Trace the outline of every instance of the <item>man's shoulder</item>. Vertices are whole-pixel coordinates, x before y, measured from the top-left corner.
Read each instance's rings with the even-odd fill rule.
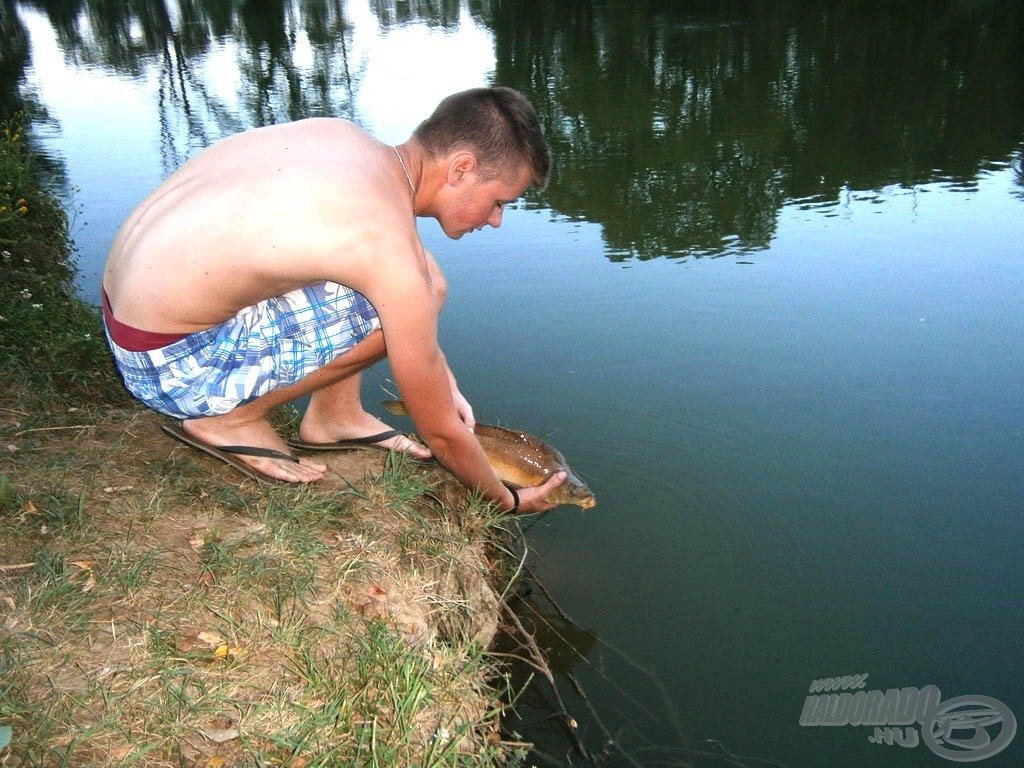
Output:
[[[361,127],[344,118],[314,117],[290,122],[255,128],[233,135],[213,145],[198,156],[191,165],[222,165],[234,169],[240,161],[246,163],[245,167],[257,173],[263,173],[296,171],[315,176],[318,169],[328,172],[329,168],[342,164],[354,171],[369,165],[368,160],[387,146]]]
[[[345,134],[357,138],[376,141],[368,131],[350,120],[336,117],[309,117],[287,123],[281,124],[282,132],[307,133]]]
[[[347,133],[371,136],[366,130],[346,118],[317,116],[304,118],[291,121],[256,127],[245,130],[228,138],[245,139],[252,139],[263,141],[278,135],[321,133]]]

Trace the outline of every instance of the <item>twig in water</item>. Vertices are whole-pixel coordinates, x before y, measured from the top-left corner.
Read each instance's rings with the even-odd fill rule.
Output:
[[[515,626],[522,641],[526,645],[531,657],[532,665],[547,680],[559,711],[555,715],[565,726],[576,749],[580,755],[593,764],[593,758],[579,736],[577,722],[568,713],[555,679],[540,649],[531,633],[526,630],[516,613],[506,603],[502,603],[507,614]]]

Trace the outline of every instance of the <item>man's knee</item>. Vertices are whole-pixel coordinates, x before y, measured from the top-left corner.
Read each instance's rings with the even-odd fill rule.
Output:
[[[438,307],[442,308],[445,303],[448,290],[448,283],[446,279],[443,275],[435,275],[432,280],[434,288],[435,295],[438,301]]]

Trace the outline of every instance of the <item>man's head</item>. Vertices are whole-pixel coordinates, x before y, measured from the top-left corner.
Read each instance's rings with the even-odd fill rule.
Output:
[[[438,158],[460,149],[473,152],[479,164],[478,171],[486,177],[513,177],[523,165],[529,168],[532,184],[543,189],[549,181],[551,163],[549,148],[543,136],[535,110],[523,95],[509,87],[473,88],[451,95],[442,100],[433,113],[415,129],[413,136],[431,157]]]

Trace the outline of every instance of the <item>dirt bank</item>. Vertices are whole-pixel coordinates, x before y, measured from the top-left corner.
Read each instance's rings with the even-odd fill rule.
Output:
[[[81,407],[29,413],[10,392],[0,400],[0,507],[5,525],[0,540],[4,718],[11,730],[9,750],[35,764],[114,765],[128,759],[145,766],[198,765],[502,765],[514,759],[517,746],[502,741],[498,729],[502,678],[485,652],[498,627],[502,558],[492,560],[490,542],[502,536],[502,519],[475,501],[438,465],[398,461],[371,449],[329,455],[330,476],[311,488],[256,483],[162,435],[159,416],[137,407]]]

